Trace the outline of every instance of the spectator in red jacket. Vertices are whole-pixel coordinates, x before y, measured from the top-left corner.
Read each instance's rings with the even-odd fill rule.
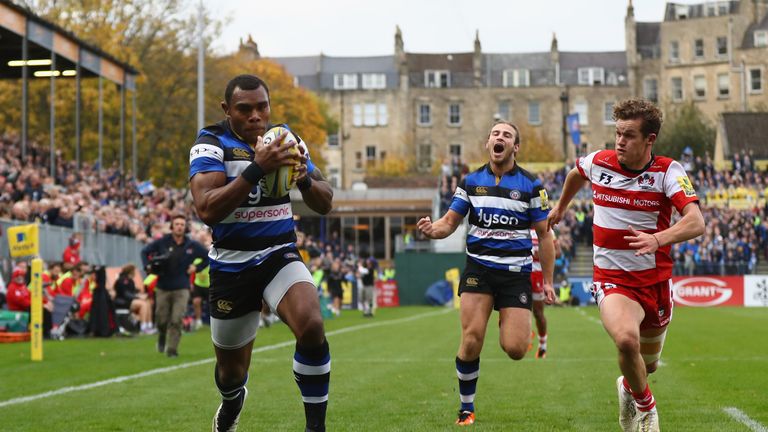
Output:
[[[31,295],[29,290],[25,281],[26,275],[26,270],[22,268],[16,267],[13,271],[11,281],[7,286],[7,299],[8,309],[11,311],[28,311],[31,304]]]
[[[24,268],[18,267],[13,270],[11,282],[7,285],[7,300],[9,311],[15,311],[30,312],[31,306],[31,294],[25,281],[27,272]],[[51,316],[53,305],[44,296],[43,301],[43,324],[44,336],[49,337],[51,326],[52,321]]]
[[[81,261],[80,254],[80,235],[76,233],[71,236],[69,240],[69,245],[65,249],[63,253],[63,263],[69,263],[73,265],[77,264]]]

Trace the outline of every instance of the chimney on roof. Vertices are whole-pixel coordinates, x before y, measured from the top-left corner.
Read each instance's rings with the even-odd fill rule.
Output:
[[[395,50],[394,61],[400,77],[400,87],[403,89],[407,89],[408,85],[408,71],[406,55],[404,48],[404,44],[401,30],[399,26],[396,26],[395,41]]]
[[[628,18],[630,17],[634,18],[634,9],[633,5],[632,0],[629,0],[627,9],[627,13],[626,17]]]
[[[242,38],[240,38],[239,53],[244,55],[248,57],[252,60],[259,59],[260,55],[257,43],[253,39],[251,34],[248,34],[248,38],[246,42],[243,42]]]
[[[483,63],[483,59],[480,39],[479,38],[479,30],[476,30],[476,36],[474,42],[473,65],[473,84],[477,87],[481,87],[483,83],[482,82],[483,72],[482,74]]]

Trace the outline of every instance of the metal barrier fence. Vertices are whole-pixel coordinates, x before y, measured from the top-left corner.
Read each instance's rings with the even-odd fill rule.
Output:
[[[102,233],[91,230],[77,230],[63,227],[44,224],[39,224],[40,256],[45,262],[61,261],[63,253],[68,244],[69,239],[73,233],[79,232],[82,237],[80,252],[81,259],[91,264],[110,266],[122,266],[128,263],[135,263],[141,269],[140,252],[144,245],[131,237]],[[0,236],[0,268],[4,276],[8,276],[12,264],[9,253],[9,249],[6,232],[9,227],[26,224],[25,222],[6,220],[0,220],[0,229],[2,229],[2,236]]]

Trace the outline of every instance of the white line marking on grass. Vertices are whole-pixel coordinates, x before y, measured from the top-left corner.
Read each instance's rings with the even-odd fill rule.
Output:
[[[168,367],[159,368],[131,375],[123,376],[77,386],[69,386],[54,390],[33,395],[15,398],[3,401],[0,401],[0,408],[24,403],[50,397],[104,386],[127,381],[201,365],[215,362],[215,358],[209,358],[207,359],[199,360]],[[383,326],[403,323],[419,319],[448,313],[453,311],[453,309],[445,309],[438,312],[431,312],[408,317],[371,323],[348,327],[332,331],[326,333],[326,336],[332,336],[349,332]],[[268,351],[295,345],[295,340],[278,343],[253,349],[253,353]]]
[[[768,432],[768,428],[767,428],[760,423],[752,419],[739,409],[735,407],[727,407],[722,410],[739,422],[745,425],[753,431],[756,432]]]
[[[577,313],[581,315],[590,321],[600,325],[602,325],[602,322],[598,319],[594,318],[594,317],[587,314],[582,308],[578,307],[579,308],[576,308]]]

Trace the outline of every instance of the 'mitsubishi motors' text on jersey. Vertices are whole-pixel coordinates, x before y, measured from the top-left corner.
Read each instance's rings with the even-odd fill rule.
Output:
[[[499,179],[492,172],[489,165],[485,165],[479,169],[467,175],[457,187],[450,209],[465,217],[469,213],[469,226],[466,249],[469,258],[487,267],[514,272],[530,273],[533,261],[531,251],[532,245],[530,229],[535,222],[545,220],[548,214],[548,196],[540,181],[535,176],[516,165]]]
[[[209,252],[211,271],[236,272],[259,264],[273,253],[294,245],[296,240],[295,228],[289,195],[278,198],[271,198],[263,194],[260,185],[255,185],[245,200],[231,213],[224,219],[212,226],[213,244]],[[236,179],[253,160],[254,150],[233,132],[226,120],[201,130],[190,152],[190,178],[199,173],[216,171],[226,173],[228,184]],[[304,145],[308,174],[314,170],[314,166],[309,159],[309,153]],[[299,145],[303,145],[300,138],[296,136]]]
[[[623,237],[631,235],[629,225],[639,231],[652,234],[669,228],[672,208],[680,213],[687,204],[698,201],[695,191],[682,165],[669,157],[653,156],[649,164],[641,170],[636,171],[623,168],[618,161],[615,150],[601,150],[578,159],[577,168],[582,177],[591,182],[594,207],[594,280],[599,281],[621,281],[622,285],[633,286],[650,286],[671,278],[673,262],[670,256],[671,245],[661,247],[653,254],[635,256],[635,251]]]

